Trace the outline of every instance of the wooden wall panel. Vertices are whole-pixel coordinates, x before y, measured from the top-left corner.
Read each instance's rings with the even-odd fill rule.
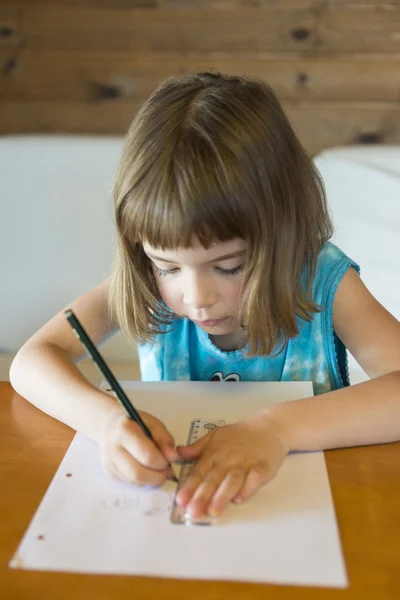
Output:
[[[202,0],[23,0],[19,3],[12,0],[0,0],[0,133],[65,132],[123,134],[135,110],[160,82],[168,76],[189,71],[215,69],[264,79],[270,83],[285,106],[303,143],[312,153],[326,146],[359,142],[400,143],[399,118],[400,78],[400,0]]]
[[[316,17],[310,10],[283,11],[278,9],[260,10],[245,9],[236,11],[194,10],[105,10],[82,8],[39,5],[25,8],[22,25],[22,35],[31,49],[40,50],[56,49],[73,50],[111,51],[115,50],[136,52],[151,51],[177,51],[183,53],[190,51],[204,52],[217,51],[231,52],[281,50],[295,50],[300,42],[293,36],[292,31],[299,28],[308,32],[307,39],[302,40],[302,49],[310,48],[317,41],[314,32],[316,25]]]
[[[327,4],[324,9],[289,9],[270,8],[230,10],[194,9],[167,9],[153,10],[131,9],[122,10],[39,4],[26,7],[23,12],[21,35],[31,49],[97,50],[162,51],[228,51],[232,52],[261,51],[291,51],[295,50],[321,53],[365,51],[370,52],[393,52],[400,50],[399,21],[393,17],[400,14],[398,10],[366,10],[361,13],[359,9],[331,7]]]
[[[302,59],[294,55],[264,55],[241,53],[237,60],[230,55],[195,53],[185,56],[175,53],[141,53],[133,55],[129,53],[73,52],[54,51],[50,54],[45,51],[24,51],[16,53],[0,49],[0,62],[3,66],[3,75],[0,79],[0,96],[7,99],[23,97],[26,101],[53,100],[77,101],[120,100],[130,100],[143,102],[160,83],[168,77],[181,73],[211,69],[263,79],[269,83],[280,98],[302,100],[347,100],[360,99],[397,101],[399,97],[400,76],[392,77],[400,63],[389,56],[374,56],[374,61],[363,56],[357,59],[306,57]]]
[[[19,36],[21,18],[23,11],[23,7],[12,5],[4,5],[0,3],[0,48],[8,47],[9,48],[14,48],[21,44],[21,40]]]
[[[284,108],[299,138],[311,154],[315,154],[325,148],[342,145],[371,144],[400,144],[400,103],[362,102],[291,103],[283,102]]]
[[[338,7],[343,7],[363,10],[367,9],[394,10],[398,9],[398,0],[283,0],[180,0],[159,0],[159,6],[166,8],[178,8],[182,9],[189,8],[212,8],[216,10],[221,9],[254,8],[252,9],[265,8],[278,8],[282,10],[291,10],[295,8],[312,8],[315,10]],[[58,0],[58,4],[67,4],[76,0]],[[31,3],[42,3],[44,0],[30,0]]]
[[[299,103],[283,102],[283,106],[299,138],[310,153],[314,154],[327,147],[344,144],[377,143],[400,143],[400,105],[391,103]],[[10,102],[4,101],[1,106],[2,114],[2,128],[4,134],[21,133],[48,133],[57,132],[81,134],[96,134],[111,135],[125,133],[140,103],[96,103],[91,105],[89,111],[86,103],[68,103],[43,101],[39,103],[26,103],[22,101]]]
[[[160,0],[20,0],[1,0],[1,4],[5,6],[18,4],[23,7],[38,5],[64,6],[77,7],[75,8],[90,7],[96,9],[96,10],[104,8],[122,9],[131,8],[158,8],[160,4]]]
[[[398,0],[284,0],[229,0],[19,0],[2,0],[2,5],[14,5],[19,4],[24,6],[41,5],[48,4],[62,6],[69,6],[103,8],[136,8],[145,6],[151,8],[177,8],[181,10],[192,9],[234,10],[244,8],[250,8],[254,10],[261,8],[278,8],[282,10],[291,10],[299,8],[308,8],[316,10],[324,10],[328,8],[343,7],[361,10],[371,9],[388,10],[398,10]]]

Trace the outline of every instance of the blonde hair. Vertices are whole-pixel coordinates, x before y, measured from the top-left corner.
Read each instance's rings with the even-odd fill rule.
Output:
[[[282,351],[289,339],[299,334],[295,315],[309,322],[320,308],[312,299],[312,288],[318,255],[323,245],[332,235],[332,228],[321,178],[297,138],[274,93],[265,82],[214,73],[184,74],[168,79],[158,87],[137,113],[127,135],[115,187],[115,216],[117,232],[117,250],[110,285],[110,304],[113,314],[124,331],[137,342],[145,342],[161,331],[161,324],[172,323],[177,317],[162,302],[149,261],[143,250],[143,241],[163,250],[191,246],[194,235],[206,249],[215,242],[241,238],[248,242],[244,270],[244,287],[237,313],[237,323],[246,323],[250,342],[249,356]]]

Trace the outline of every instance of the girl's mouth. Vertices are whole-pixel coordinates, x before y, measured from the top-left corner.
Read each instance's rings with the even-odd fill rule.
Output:
[[[214,327],[218,326],[223,323],[222,322],[226,320],[227,317],[217,320],[211,320],[199,321],[195,321],[196,324],[206,327]]]

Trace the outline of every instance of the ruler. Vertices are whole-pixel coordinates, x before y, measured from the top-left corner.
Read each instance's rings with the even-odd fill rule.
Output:
[[[175,524],[194,525],[211,525],[215,519],[207,515],[197,518],[195,518],[185,513],[185,509],[176,505],[176,496],[184,484],[196,461],[188,461],[182,464],[179,476],[179,481],[174,500],[171,516],[171,522]],[[187,444],[191,444],[210,432],[214,429],[225,425],[225,421],[216,419],[194,419],[191,423],[187,440]]]

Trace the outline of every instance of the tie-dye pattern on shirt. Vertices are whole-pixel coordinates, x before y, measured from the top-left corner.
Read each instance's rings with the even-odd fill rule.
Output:
[[[187,319],[181,319],[164,328],[168,333],[158,335],[155,342],[138,346],[142,381],[177,381],[181,380],[206,381],[312,381],[316,395],[349,385],[346,349],[333,330],[332,313],[334,296],[339,283],[348,269],[352,267],[359,273],[359,266],[332,243],[326,243],[320,254],[313,289],[314,300],[323,307],[322,312],[315,314],[310,323],[298,318],[299,335],[289,341],[286,348],[277,356],[261,356],[248,358],[245,353],[245,349],[229,352],[222,351],[215,346],[204,331]]]

